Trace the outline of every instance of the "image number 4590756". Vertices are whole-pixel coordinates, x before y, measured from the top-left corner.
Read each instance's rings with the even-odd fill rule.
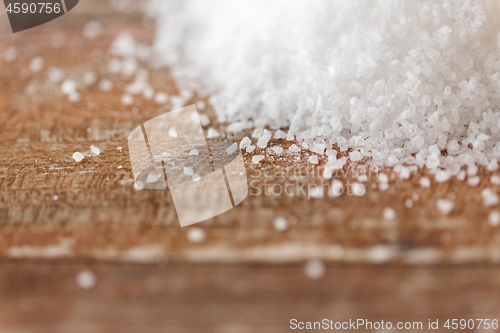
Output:
[[[63,15],[72,9],[78,4],[79,0],[53,0],[37,1],[30,0],[26,1],[14,0],[4,0],[4,2],[13,33],[32,28],[50,21],[58,17]]]

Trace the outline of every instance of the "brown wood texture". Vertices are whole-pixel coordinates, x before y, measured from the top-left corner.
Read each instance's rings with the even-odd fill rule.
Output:
[[[122,88],[131,80],[108,72],[108,48],[118,34],[126,29],[139,41],[150,45],[154,37],[154,26],[135,10],[120,13],[106,2],[83,1],[69,14],[36,29],[12,35],[5,17],[0,21],[0,52],[16,45],[20,56],[12,63],[0,62],[0,332],[279,332],[288,330],[288,321],[295,316],[301,320],[371,318],[375,320],[424,320],[452,316],[487,318],[499,315],[497,263],[500,259],[500,231],[486,222],[491,209],[484,206],[479,192],[486,187],[499,191],[488,182],[490,174],[480,169],[481,183],[477,188],[455,180],[423,189],[417,182],[424,170],[406,180],[391,178],[389,191],[377,189],[376,173],[369,176],[364,197],[345,194],[337,198],[308,199],[307,187],[322,182],[315,167],[307,164],[308,153],[297,157],[268,155],[259,165],[251,163],[252,154],[243,153],[251,192],[241,204],[226,213],[196,225],[207,233],[205,242],[191,243],[186,236],[189,229],[180,227],[169,191],[134,190],[126,137],[137,125],[171,109],[136,95],[133,106],[121,105]],[[65,70],[66,76],[78,82],[82,100],[72,103],[47,76],[47,70],[51,65]],[[155,89],[175,93],[176,86],[167,69],[149,69],[150,82]],[[322,259],[328,267],[324,280],[309,281],[303,273],[303,262],[309,259]],[[86,87],[81,84],[83,74],[90,70],[113,81],[113,91],[103,93],[96,84]],[[89,266],[99,278],[96,288],[85,292],[74,283],[77,272]],[[103,35],[93,41],[82,37],[82,26],[92,18],[104,23]],[[22,77],[32,58],[42,56],[46,62],[42,71]],[[297,195],[264,195],[266,188],[291,184]],[[436,199],[452,199],[456,204],[452,214],[445,216],[436,209]],[[88,155],[92,144],[100,148],[101,154],[77,163],[71,157],[76,150]],[[286,216],[291,228],[282,234],[273,228],[273,219]],[[337,176],[346,184],[354,182],[353,165]],[[63,32],[67,41],[59,49],[50,45],[54,34]],[[383,219],[382,210],[391,206],[398,214],[392,222]],[[225,133],[224,141],[238,142],[249,132],[236,135]],[[207,112],[215,127],[224,132],[209,106]],[[101,50],[104,58],[91,60],[94,50]],[[405,199],[416,199],[412,208],[404,207]],[[273,140],[271,144],[291,145],[283,140]]]

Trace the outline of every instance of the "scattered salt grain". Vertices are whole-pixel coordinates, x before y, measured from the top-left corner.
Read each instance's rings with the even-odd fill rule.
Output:
[[[199,153],[198,149],[191,149],[189,152],[189,156],[197,156]]]
[[[419,184],[423,187],[429,188],[431,186],[431,182],[429,178],[425,177],[421,177],[419,181]]]
[[[354,151],[349,153],[349,159],[354,162],[355,162],[359,161],[363,159],[363,157],[359,151]]]
[[[122,169],[123,167],[121,164],[119,167],[118,165],[118,169]]]
[[[272,151],[273,149],[274,153],[278,155],[282,154],[283,150],[284,149],[280,146],[274,146],[273,148],[272,146]]]
[[[93,71],[88,71],[84,73],[83,77],[83,81],[85,85],[89,86],[97,82],[98,76],[96,75],[98,74]]]
[[[313,164],[317,164],[319,163],[318,156],[316,155],[311,155],[308,160],[309,163]]]
[[[237,149],[238,147],[237,143],[233,143],[233,144],[229,146],[226,150],[226,153],[229,155],[233,154]]]
[[[102,32],[103,28],[102,24],[97,21],[93,20],[86,23],[83,29],[83,36],[86,38],[90,39],[94,39],[98,37]]]
[[[245,137],[241,140],[240,145],[240,149],[243,149],[249,146],[250,144],[251,146],[251,139],[247,138],[249,137]]]
[[[99,88],[103,91],[107,92],[111,91],[113,87],[113,83],[108,79],[102,79],[99,84]]]
[[[252,157],[252,162],[255,164],[257,164],[261,162],[265,157],[264,155],[256,155]]]
[[[276,139],[284,139],[286,138],[286,134],[285,132],[281,130],[277,130],[274,135],[273,138]]]
[[[154,96],[154,101],[158,104],[166,104],[168,101],[168,96],[165,92],[159,91],[161,92],[156,92]]]
[[[194,173],[193,169],[189,167],[184,167],[183,170],[184,174],[188,176],[192,176]]]
[[[364,185],[360,183],[354,182],[351,184],[352,192],[353,194],[357,196],[362,196],[365,194],[366,190]]]
[[[189,241],[195,243],[199,243],[204,241],[206,237],[205,231],[203,229],[196,227],[192,227],[188,229],[187,233],[187,237]]]
[[[455,205],[453,201],[442,199],[438,199],[437,202],[437,207],[439,211],[443,214],[447,215],[448,214],[453,210]]]
[[[486,206],[494,206],[498,204],[499,202],[499,198],[497,194],[490,189],[488,188],[486,188],[481,191],[481,195],[483,199],[483,204]]]
[[[168,132],[168,134],[170,137],[177,138],[178,136],[178,134],[175,128],[171,127]]]
[[[91,153],[95,155],[99,155],[101,151],[100,150],[99,148],[93,145],[90,146],[91,152]]]
[[[406,199],[404,204],[406,208],[412,208],[414,204],[413,200],[409,198],[407,199]]]
[[[200,100],[196,102],[195,105],[197,109],[198,110],[202,111],[206,109],[206,105],[205,101],[201,100]]]
[[[480,177],[476,176],[472,177],[469,177],[467,180],[468,185],[474,187],[478,186],[480,182]]]
[[[379,183],[379,188],[381,191],[385,191],[389,189],[390,187],[389,183]]]
[[[84,159],[84,155],[79,152],[75,152],[72,156],[75,161],[79,162],[83,160]]]
[[[294,153],[300,152],[301,150],[297,145],[293,144],[287,149],[291,152]]]
[[[308,278],[315,280],[321,279],[325,274],[326,270],[325,266],[322,261],[316,260],[310,260],[305,264],[304,269],[305,273]]]
[[[128,94],[123,94],[121,97],[121,103],[124,105],[131,105],[133,103],[134,99],[132,95]]]
[[[329,196],[334,198],[337,197],[338,197],[343,194],[344,190],[344,187],[343,182],[337,179],[333,179],[329,190]]]
[[[54,195],[53,198],[54,201],[58,201],[59,200],[59,196],[58,195]]]
[[[383,216],[384,220],[392,221],[393,220],[396,218],[396,211],[393,209],[389,207],[388,207],[383,210]]]
[[[219,132],[212,128],[209,128],[207,134],[207,138],[215,138],[220,136]]]
[[[274,229],[279,232],[283,232],[287,230],[289,226],[288,221],[283,217],[277,217],[273,222]]]
[[[82,270],[77,274],[76,278],[76,282],[79,287],[83,289],[87,290],[91,289],[95,287],[97,281],[97,277],[96,276],[92,271],[88,270]]]
[[[10,47],[6,49],[3,54],[4,61],[8,63],[12,62],[15,60],[16,60],[18,53],[16,48],[14,47]]]
[[[246,147],[246,152],[249,153],[253,152],[254,151],[256,147],[254,145],[250,145]]]
[[[435,175],[435,180],[438,182],[442,183],[447,181],[450,179],[450,175],[447,171],[443,170],[438,170]]]
[[[500,176],[496,175],[492,175],[490,178],[490,182],[494,185],[500,185]]]
[[[488,217],[488,222],[490,226],[496,227],[500,225],[500,213],[498,210],[494,210],[492,211],[491,211]]]
[[[43,68],[44,64],[44,59],[40,57],[35,57],[30,61],[29,66],[31,72],[34,73],[38,72]]]

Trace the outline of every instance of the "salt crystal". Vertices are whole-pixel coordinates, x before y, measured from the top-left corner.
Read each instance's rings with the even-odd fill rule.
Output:
[[[76,277],[76,282],[80,288],[88,290],[94,288],[96,284],[97,280],[97,279],[96,275],[91,271],[86,269],[79,272]]]
[[[191,149],[189,152],[189,156],[197,156],[199,153],[198,149]]]
[[[79,162],[83,160],[84,159],[84,155],[79,152],[75,152],[72,156],[75,161]]]
[[[183,169],[183,173],[188,176],[192,176],[194,173],[193,169],[189,167],[184,167]]]
[[[285,132],[281,130],[277,130],[274,135],[273,138],[276,139],[284,139],[286,138],[286,134]]]
[[[192,227],[188,229],[187,233],[187,237],[189,241],[195,243],[199,243],[204,241],[206,237],[206,235],[203,229],[196,227]]]
[[[438,199],[437,202],[437,207],[441,213],[446,215],[450,213],[454,208],[455,205],[453,201],[442,199]]]
[[[429,188],[431,186],[431,182],[429,178],[425,177],[421,177],[419,181],[419,184],[423,187]]]
[[[123,167],[121,164],[119,167],[118,165],[118,169],[122,169]]]
[[[389,179],[387,175],[384,173],[379,173],[378,176],[378,181],[382,183],[388,183]]]
[[[288,221],[283,217],[278,217],[274,219],[273,224],[275,230],[279,232],[283,232],[287,230],[289,226]]]
[[[261,162],[265,157],[264,155],[256,155],[252,157],[252,162],[255,164],[257,164]]]
[[[293,153],[297,153],[301,151],[301,150],[297,145],[293,144],[288,148],[289,151]]]
[[[168,95],[164,92],[160,91],[161,92],[156,92],[154,96],[154,99],[157,104],[163,104],[167,103],[168,99]]]
[[[58,195],[54,195],[53,198],[54,201],[58,201],[59,200],[59,196]]]
[[[239,146],[235,143],[233,143],[233,144],[229,146],[226,150],[226,153],[229,155],[233,154],[237,149],[238,147]]]
[[[102,79],[99,84],[99,88],[103,91],[107,92],[111,91],[113,87],[113,83],[108,79]]]
[[[333,179],[331,184],[329,192],[329,196],[334,197],[338,197],[343,194],[344,190],[344,187],[343,182],[337,179]]]
[[[379,183],[379,188],[381,191],[385,191],[389,189],[390,187],[391,186],[387,183]]]
[[[274,152],[275,153],[278,155],[279,155],[283,152],[283,148],[280,146],[276,146],[272,147],[272,149]]]
[[[396,217],[396,211],[393,209],[389,207],[386,207],[383,211],[383,218],[390,221],[395,219]]]
[[[408,198],[409,199],[406,199],[404,204],[406,208],[412,208],[414,204],[413,200]]]
[[[448,181],[450,179],[450,175],[447,171],[443,170],[438,170],[435,175],[435,180],[440,183]]]
[[[143,190],[144,188],[144,183],[141,181],[138,181],[134,182],[133,188],[136,190]]]
[[[246,152],[249,153],[253,152],[254,151],[256,147],[253,145],[248,145],[246,148]]]
[[[44,64],[44,59],[40,57],[36,57],[32,59],[29,64],[30,71],[34,73],[38,72],[43,68]]]
[[[349,153],[349,157],[351,161],[355,162],[359,161],[363,159],[363,156],[358,152],[360,151],[354,151]]]
[[[500,225],[500,213],[498,210],[494,210],[492,211],[491,211],[488,217],[488,222],[490,226],[496,227]]]
[[[316,155],[311,155],[308,160],[309,163],[313,164],[317,164],[319,163],[318,158],[318,156]]]
[[[310,260],[305,264],[304,269],[306,276],[310,278],[310,279],[317,280],[322,278],[325,274],[326,270],[325,266],[322,261],[316,260]]]
[[[102,24],[97,21],[93,20],[86,23],[83,29],[83,33],[84,37],[90,39],[94,39],[98,37],[102,32],[103,28]]]
[[[240,145],[240,149],[243,149],[249,146],[250,144],[251,146],[251,139],[247,138],[249,137],[245,137],[241,140]]]
[[[474,187],[479,185],[480,181],[480,177],[476,176],[472,177],[469,177],[467,180],[467,181],[469,185],[470,186]]]
[[[481,191],[481,195],[483,199],[483,204],[486,206],[494,206],[498,204],[499,202],[499,198],[497,194],[490,189],[488,188],[486,188]]]
[[[128,94],[125,94],[121,96],[121,101],[123,105],[131,105],[133,103],[134,99],[132,95]]]
[[[84,84],[88,86],[93,84],[97,82],[97,75],[95,72],[91,71],[86,71],[83,76],[83,80]]]
[[[210,138],[215,138],[220,136],[219,132],[212,128],[209,128],[207,134],[207,138],[212,139]]]
[[[171,127],[168,132],[168,134],[170,137],[177,138],[178,136],[178,134],[175,128]]]
[[[206,109],[206,105],[205,101],[201,100],[200,100],[196,102],[195,105],[197,109],[198,110],[202,111]]]
[[[97,155],[101,154],[100,153],[100,149],[97,147],[93,145],[90,146],[90,147],[92,154]]]
[[[352,190],[352,194],[353,194],[357,196],[362,196],[365,194],[366,190],[364,185],[360,183],[354,182],[351,185]]]

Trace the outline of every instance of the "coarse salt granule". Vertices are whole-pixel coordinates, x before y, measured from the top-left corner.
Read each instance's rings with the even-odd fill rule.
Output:
[[[199,155],[199,153],[198,149],[194,149],[196,148],[190,150],[188,155],[191,156],[195,156]]]
[[[301,150],[296,144],[292,144],[288,149],[289,151],[293,153],[297,153],[301,151]]]
[[[467,180],[468,185],[474,187],[478,186],[480,182],[480,178],[479,176],[475,176],[473,177],[469,177]]]
[[[383,218],[386,220],[391,221],[395,219],[396,217],[396,212],[393,208],[389,207],[386,207],[383,211]]]
[[[429,188],[431,186],[431,182],[429,178],[425,177],[421,177],[419,180],[419,184],[423,187]]]
[[[271,148],[274,152],[275,154],[279,155],[283,152],[283,148],[280,146],[275,146]]]
[[[134,99],[132,95],[128,94],[123,94],[121,97],[121,101],[123,105],[129,105],[133,104]]]
[[[256,155],[252,157],[252,162],[255,164],[257,164],[261,162],[265,157],[264,155]]]
[[[253,145],[248,145],[245,149],[247,153],[250,153],[254,151],[256,147]]]
[[[310,278],[311,279],[316,280],[320,279],[325,275],[326,269],[325,265],[322,261],[316,260],[313,259],[306,262],[304,269],[306,276]]]
[[[99,148],[93,145],[90,146],[91,152],[91,153],[95,155],[99,155],[101,151],[100,150]]]
[[[84,155],[83,154],[79,152],[75,152],[72,156],[75,161],[79,162],[83,160],[84,159]]]
[[[203,229],[196,227],[192,227],[188,229],[187,233],[187,237],[189,241],[195,243],[199,243],[204,241],[206,237],[205,231]]]
[[[238,148],[238,145],[235,143],[233,143],[233,144],[229,146],[226,150],[226,153],[229,155],[233,154]]]
[[[207,138],[210,138],[208,139],[219,137],[220,135],[218,131],[212,128],[209,128],[207,134]]]
[[[481,195],[483,199],[483,204],[486,206],[494,206],[498,204],[499,202],[499,198],[497,194],[490,189],[488,188],[486,188],[481,191]]]
[[[437,202],[437,207],[439,211],[443,214],[447,215],[448,214],[454,209],[455,205],[453,201],[449,200],[442,199],[438,199]]]
[[[406,199],[404,204],[406,208],[412,208],[414,204],[413,200],[409,198],[407,199]]]
[[[183,169],[183,173],[188,176],[192,176],[194,173],[193,169],[189,167],[184,167]]]
[[[250,145],[251,145],[251,139],[247,137],[245,137],[241,140],[240,145],[240,149],[243,149]]]
[[[97,277],[96,276],[92,271],[86,269],[79,272],[76,277],[76,281],[77,285],[83,289],[89,290],[95,287],[97,281]]]
[[[311,155],[308,160],[309,163],[313,164],[317,164],[319,163],[318,156],[316,155]]]
[[[488,220],[489,225],[496,227],[500,225],[500,213],[498,210],[494,210],[489,213]]]
[[[274,219],[273,224],[275,230],[279,232],[283,232],[287,230],[289,226],[289,224],[286,218],[282,217],[278,217]]]

